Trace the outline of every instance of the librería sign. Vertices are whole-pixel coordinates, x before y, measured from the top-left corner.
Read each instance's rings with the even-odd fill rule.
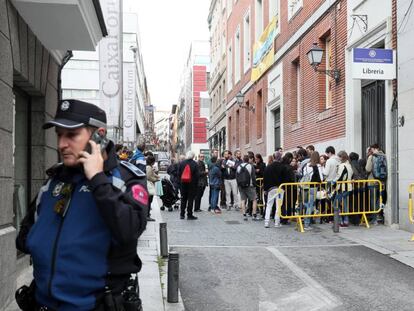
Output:
[[[353,79],[387,80],[391,80],[396,78],[395,52],[391,49],[358,48],[354,48],[353,51],[352,74]]]

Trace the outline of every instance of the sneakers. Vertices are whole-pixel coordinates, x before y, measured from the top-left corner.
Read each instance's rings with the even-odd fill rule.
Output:
[[[194,210],[194,212],[202,212],[202,210],[201,209],[198,209]]]
[[[217,207],[214,211],[215,214],[221,214],[221,210],[218,208]]]
[[[180,215],[180,219],[185,219],[185,216],[184,215]]]
[[[156,220],[150,217],[147,217],[146,220],[150,222],[154,222]]]
[[[346,223],[341,223],[339,226],[342,228],[347,228],[349,225]]]
[[[265,219],[264,226],[265,228],[269,228],[269,221],[266,221]]]
[[[198,217],[191,215],[190,214],[187,218],[187,220],[197,220],[198,218]]]
[[[276,228],[280,228],[283,226],[279,223],[275,222],[275,223],[274,227]]]
[[[248,221],[247,215],[245,214],[243,214],[243,219],[244,221]]]
[[[309,226],[305,226],[304,229],[305,231],[309,231],[313,230],[313,227]]]

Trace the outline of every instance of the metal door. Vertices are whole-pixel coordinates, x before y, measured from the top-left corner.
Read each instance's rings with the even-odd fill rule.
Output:
[[[378,143],[385,152],[385,101],[385,82],[382,80],[377,80],[362,87],[362,157],[365,157],[366,150],[371,144]]]

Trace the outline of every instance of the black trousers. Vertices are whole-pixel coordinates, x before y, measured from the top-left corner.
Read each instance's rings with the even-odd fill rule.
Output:
[[[192,216],[193,214],[193,208],[194,200],[196,195],[197,187],[195,187],[190,184],[191,185],[182,184],[181,187],[181,216],[185,216],[185,213],[187,209],[187,216]]]
[[[207,187],[203,186],[198,186],[197,189],[197,193],[195,199],[194,210],[200,210],[201,208],[201,200],[204,194],[205,188]]]

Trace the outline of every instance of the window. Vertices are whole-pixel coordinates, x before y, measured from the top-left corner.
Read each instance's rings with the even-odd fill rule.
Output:
[[[250,128],[249,129],[250,119],[250,114],[249,116],[250,110],[249,112],[250,104],[248,100],[246,103],[246,108],[244,112],[245,112],[245,144],[249,144]]]
[[[256,110],[256,114],[257,118],[256,122],[257,130],[257,137],[258,139],[262,138],[263,126],[263,100],[262,91],[261,89],[258,93],[257,91]]]
[[[274,16],[278,16],[279,14],[279,0],[269,0],[269,21],[271,21]]]
[[[255,40],[256,42],[263,32],[263,4],[262,0],[256,0],[255,11]]]
[[[289,20],[294,17],[297,12],[302,8],[303,4],[303,0],[288,0],[288,20]]]
[[[231,44],[228,49],[227,60],[227,81],[228,81],[227,86],[227,90],[229,93],[232,89],[233,85],[233,78],[232,76],[233,72],[233,68],[232,64],[233,60],[232,53],[232,49]]]
[[[237,83],[239,80],[240,82],[240,67],[241,63],[240,54],[240,48],[241,44],[240,35],[240,28],[238,28],[238,29],[235,36],[235,46],[234,48],[235,52],[234,79],[235,81],[233,82]]]
[[[241,129],[240,122],[240,112],[238,109],[236,112],[236,147],[239,148],[240,146],[240,127]]]
[[[232,119],[230,116],[228,119],[228,147],[231,148],[232,148]]]
[[[248,11],[244,18],[243,33],[244,31],[243,46],[243,58],[244,58],[243,62],[244,72],[246,72],[250,67],[251,56],[250,53],[251,48],[250,27],[250,11]]]
[[[298,60],[295,64],[295,69],[296,73],[295,75],[296,95],[296,121],[301,121],[302,111],[302,106],[301,87],[301,69],[299,61]]]
[[[325,75],[325,108],[328,109],[332,107],[332,92],[333,80],[329,75]],[[331,70],[332,66],[332,49],[331,38],[330,36],[325,39],[325,52],[326,50],[325,56],[325,60],[326,70]]]

